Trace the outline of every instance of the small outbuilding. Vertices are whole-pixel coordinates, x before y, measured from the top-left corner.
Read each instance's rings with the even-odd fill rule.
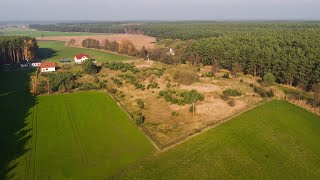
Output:
[[[54,62],[42,62],[40,66],[41,72],[54,72],[55,71],[55,67],[56,67]]]

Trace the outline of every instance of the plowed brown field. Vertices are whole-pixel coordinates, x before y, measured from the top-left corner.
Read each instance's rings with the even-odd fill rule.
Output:
[[[156,39],[155,37],[146,36],[142,35],[126,34],[107,34],[105,35],[100,35],[80,36],[67,36],[47,37],[40,37],[36,39],[42,41],[43,40],[50,41],[48,40],[57,41],[67,41],[73,38],[75,39],[75,43],[74,46],[81,47],[81,44],[84,39],[89,38],[95,39],[100,41],[101,46],[102,45],[104,44],[104,40],[107,39],[111,41],[116,41],[120,43],[123,39],[126,39],[132,41],[137,49],[141,49],[144,45],[147,49],[153,49],[155,45]]]

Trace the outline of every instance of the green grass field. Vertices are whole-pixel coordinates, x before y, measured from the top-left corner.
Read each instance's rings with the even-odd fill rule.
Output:
[[[153,158],[145,161],[124,171],[114,178],[127,179],[319,179],[320,175],[320,117],[310,113],[296,106],[283,101],[272,101],[240,116],[226,123],[208,131],[166,152],[161,153]]]
[[[37,43],[39,47],[38,54],[42,61],[49,61],[58,62],[62,59],[65,58],[70,59],[73,63],[74,59],[74,56],[80,53],[89,54],[91,58],[93,58],[97,60],[97,62],[118,61],[128,60],[134,58],[125,56],[110,53],[97,50],[81,48],[68,47],[64,45],[66,43],[59,41],[41,41]]]
[[[6,28],[8,29],[0,29],[0,35],[16,35],[23,36],[38,37],[42,37],[43,34],[45,37],[60,36],[75,36],[92,35],[96,35],[97,33],[78,32],[62,32],[40,31],[33,29],[12,28],[11,28]]]
[[[118,105],[106,93],[100,92],[84,92],[60,95],[52,95],[36,97],[32,96],[28,93],[28,76],[34,72],[13,70],[9,73],[0,73],[0,80],[2,86],[6,88],[0,90],[0,98],[1,102],[0,107],[1,116],[0,127],[0,140],[1,144],[0,153],[0,179],[8,178],[11,179],[102,179],[115,173],[133,163],[151,154],[155,151],[154,147]]]

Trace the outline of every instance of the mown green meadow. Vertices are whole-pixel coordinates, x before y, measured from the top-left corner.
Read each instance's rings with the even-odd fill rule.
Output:
[[[9,72],[1,73],[1,84],[8,89],[2,90],[0,95],[1,103],[0,109],[2,116],[0,123],[1,143],[0,179],[8,178],[11,179],[103,179],[115,173],[133,163],[153,153],[155,149],[146,136],[141,132],[127,115],[114,101],[110,96],[103,92],[83,92],[68,94],[49,95],[36,97],[32,96],[28,93],[28,76],[34,72],[14,70]]]
[[[79,54],[81,53],[90,55],[90,57],[96,59],[98,63],[99,62],[118,61],[130,60],[133,57],[124,56],[106,52],[92,49],[81,48],[69,47],[65,46],[65,42],[57,41],[39,41],[38,44],[39,48],[38,50],[38,54],[39,58],[43,61],[47,61],[58,62],[62,59],[68,59],[72,61],[73,63],[75,55]]]
[[[241,115],[192,139],[169,150],[161,153],[152,158],[146,160],[123,171],[113,178],[117,179],[318,179],[320,176],[320,117],[310,113],[296,106],[283,101],[274,100]]]
[[[43,34],[45,38],[46,37],[63,36],[76,36],[91,35],[95,35],[99,33],[76,32],[63,32],[45,31],[39,31],[35,29],[31,29],[15,28],[8,28],[6,29],[0,29],[0,35],[17,35],[21,36],[38,37],[42,37]]]

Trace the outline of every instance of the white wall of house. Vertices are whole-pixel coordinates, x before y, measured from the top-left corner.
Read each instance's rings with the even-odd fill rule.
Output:
[[[75,62],[75,63],[80,64],[87,60],[88,60],[88,58],[84,56],[85,57],[80,58],[82,59],[77,59],[76,57],[74,58]]]
[[[55,67],[52,67],[48,68],[41,68],[41,72],[51,72],[55,71]]]
[[[40,61],[39,63],[32,63],[31,66],[33,67],[37,67],[41,65]]]

